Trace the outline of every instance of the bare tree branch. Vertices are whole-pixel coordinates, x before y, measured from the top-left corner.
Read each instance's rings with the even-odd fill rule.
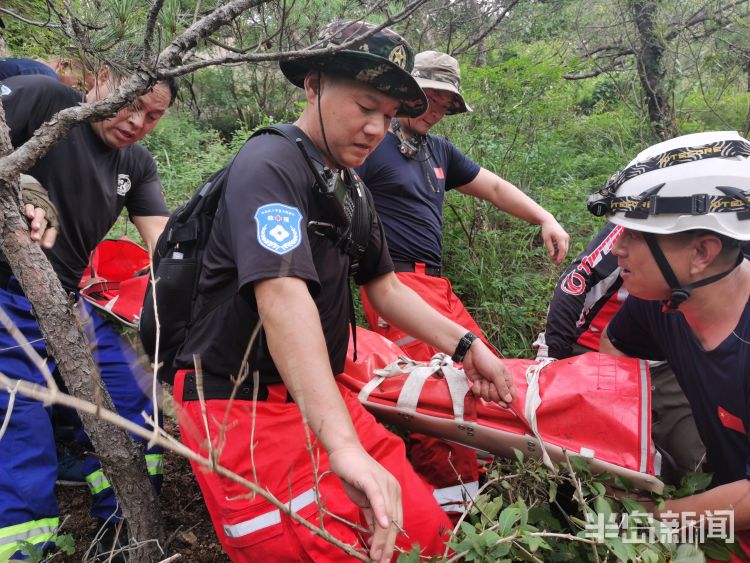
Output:
[[[152,42],[156,20],[165,0],[155,0],[149,11],[146,24],[143,42],[144,48],[143,59],[146,61],[150,61],[152,54]]]
[[[510,0],[510,1],[490,25],[481,33],[466,45],[462,47],[455,49],[451,52],[452,55],[457,56],[465,53],[486,38],[505,18],[512,8],[516,6],[520,0]]]
[[[60,29],[64,26],[57,24],[50,23],[52,18],[48,18],[47,22],[40,22],[28,19],[16,13],[9,9],[0,7],[0,13],[5,15],[10,16],[22,22],[32,26],[40,28],[55,29]]]

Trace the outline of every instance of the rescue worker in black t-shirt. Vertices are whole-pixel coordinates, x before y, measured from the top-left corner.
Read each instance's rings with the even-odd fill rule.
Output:
[[[185,445],[205,454],[208,439],[219,452],[217,462],[273,493],[281,502],[343,542],[367,551],[374,561],[390,561],[395,544],[406,550],[418,542],[424,555],[440,554],[450,522],[406,459],[403,442],[378,424],[352,393],[338,385],[334,376],[344,369],[351,309],[348,284],[349,256],[325,233],[324,218],[329,204],[315,189],[313,174],[296,144],[276,134],[253,137],[234,159],[204,256],[196,310],[205,311],[194,323],[176,363],[175,398],[180,407],[180,429]],[[322,30],[320,46],[337,46],[368,31],[375,33],[344,51],[281,62],[281,69],[292,83],[304,89],[307,103],[297,123],[300,137],[307,137],[317,153],[310,155],[348,178],[349,189],[366,190],[348,169],[360,165],[384,137],[393,116],[418,116],[426,107],[426,98],[410,73],[414,52],[398,34],[360,22],[336,22]],[[507,369],[483,342],[466,337],[467,330],[437,313],[396,278],[379,219],[373,212],[366,246],[354,276],[383,318],[462,361],[477,396],[507,404],[515,393]],[[234,562],[284,560],[343,561],[351,558],[237,483],[193,465],[222,546]],[[231,405],[232,375],[257,373],[259,385],[243,384]],[[197,400],[194,355],[200,358],[205,407]],[[350,522],[372,531],[369,541]],[[259,337],[251,338],[259,319],[263,323]],[[220,300],[229,287],[230,297]]]
[[[164,227],[168,213],[153,157],[137,142],[154,128],[176,96],[176,82],[157,82],[151,90],[107,120],[77,125],[28,171],[46,189],[60,226],[54,245],[46,232],[47,222],[39,207],[31,225],[31,239],[40,241],[64,289],[74,294],[90,254],[125,208],[147,245],[153,246]],[[24,543],[43,551],[50,548],[60,520],[54,491],[57,469],[55,446],[49,414],[42,403],[17,394],[10,413],[10,394],[4,389],[0,391],[0,420],[10,421],[0,442],[3,453],[0,457],[0,561],[19,556]],[[30,138],[36,129],[60,110],[85,102],[94,102],[110,95],[124,78],[105,66],[85,97],[55,79],[41,76],[16,76],[3,81],[0,90],[13,145],[18,147]],[[137,424],[146,427],[142,413],[153,414],[150,377],[139,367],[134,353],[121,338],[116,328],[84,302],[80,303],[94,337],[94,358],[99,366],[101,376],[119,413]],[[0,254],[0,306],[54,371],[54,358],[48,357],[42,333],[29,303],[4,258]],[[121,518],[113,490],[92,451],[92,447],[81,427],[76,436],[89,453],[82,466],[94,501],[92,511],[102,522]],[[45,385],[41,372],[6,330],[0,327],[0,365],[6,376]],[[149,448],[145,456],[149,475],[158,490],[163,476],[161,449]]]

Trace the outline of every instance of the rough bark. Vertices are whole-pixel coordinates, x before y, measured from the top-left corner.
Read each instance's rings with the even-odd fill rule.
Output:
[[[183,75],[199,68],[230,62],[276,60],[344,49],[357,42],[357,38],[337,47],[315,50],[237,55],[189,65],[182,64],[184,56],[202,40],[246,11],[268,0],[232,0],[193,24],[155,58],[142,60],[138,70],[110,97],[95,103],[69,108],[58,113],[46,123],[23,146],[12,148],[3,108],[0,102],[0,248],[31,304],[50,353],[54,357],[67,390],[72,396],[113,410],[112,402],[99,376],[84,330],[72,303],[43,252],[29,237],[28,226],[21,214],[18,190],[18,175],[32,166],[77,123],[101,120],[145,92],[160,78]],[[142,451],[121,427],[103,423],[95,414],[81,412],[83,425],[97,452],[105,474],[112,485],[128,524],[130,538],[140,546],[129,554],[132,561],[147,562],[160,560],[164,543],[157,498],[149,481]],[[425,0],[412,0],[403,10],[382,24],[387,26],[412,14]],[[150,53],[153,25],[149,25],[149,31],[144,38],[146,53]],[[152,24],[162,2],[156,1],[149,17]]]
[[[6,167],[0,158],[0,245],[3,253],[32,305],[50,354],[55,358],[62,378],[70,394],[109,409],[113,408],[111,400],[100,378],[89,348],[87,338],[72,301],[62,287],[48,260],[37,244],[31,241],[26,223],[19,210],[17,172],[11,167]],[[104,470],[120,501],[124,516],[128,521],[131,538],[137,541],[158,540],[158,545],[154,542],[143,544],[132,553],[135,561],[157,561],[161,553],[159,545],[164,546],[164,534],[158,515],[158,500],[148,478],[142,449],[132,441],[124,430],[114,426],[101,424],[95,415],[81,413],[82,422],[98,454]],[[11,147],[4,112],[0,104],[0,152],[7,154]]]

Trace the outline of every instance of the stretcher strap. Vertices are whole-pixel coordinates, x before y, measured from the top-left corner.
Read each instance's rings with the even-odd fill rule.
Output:
[[[444,354],[438,354],[432,358],[433,363],[439,355],[440,356],[441,368],[442,373],[448,385],[452,401],[454,414],[454,418],[459,421],[464,421],[464,400],[471,386],[465,372],[456,368],[448,355]]]
[[[533,364],[527,368],[525,373],[527,384],[527,389],[524,414],[534,435],[538,442],[542,453],[542,458],[543,462],[548,469],[552,470],[553,466],[550,457],[547,452],[544,442],[538,430],[537,411],[542,402],[540,394],[540,374],[543,368],[555,360],[554,358],[542,358],[537,365]]]
[[[405,374],[410,372],[417,367],[423,364],[400,355],[400,357],[384,368],[374,370],[375,377],[368,382],[361,390],[358,396],[359,401],[364,403],[368,400],[369,396],[381,383],[386,378]]]
[[[415,414],[424,383],[432,376],[444,378],[447,382],[452,402],[454,417],[456,421],[464,421],[464,399],[470,388],[470,384],[463,371],[455,368],[449,356],[439,352],[431,360],[429,365],[409,359],[403,356],[382,369],[373,370],[376,377],[369,381],[359,393],[359,400],[365,402],[370,394],[385,378],[407,374],[406,378],[396,405],[399,410]]]

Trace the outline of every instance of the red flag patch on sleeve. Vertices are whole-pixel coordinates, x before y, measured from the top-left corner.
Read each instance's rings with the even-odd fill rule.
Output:
[[[720,406],[718,408],[718,415],[721,422],[723,426],[741,433],[746,435],[746,430],[742,419],[730,413]]]
[[[437,179],[441,180],[445,179],[444,171],[443,171],[442,167],[434,167],[434,171]]]

